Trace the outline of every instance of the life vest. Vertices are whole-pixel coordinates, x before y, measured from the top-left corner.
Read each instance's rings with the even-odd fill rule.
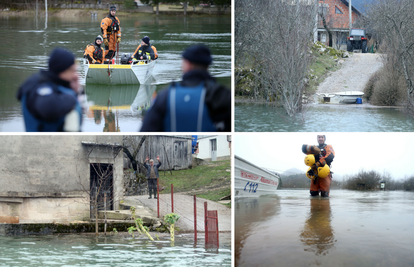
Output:
[[[94,43],[92,43],[88,45],[87,48],[90,46],[94,46],[93,59],[98,60],[102,60],[103,56],[103,52],[102,48]],[[86,56],[86,48],[85,50],[85,58]]]
[[[172,83],[168,90],[167,111],[164,120],[164,130],[172,132],[213,132],[217,131],[209,114],[209,112],[205,102],[206,89],[203,82],[194,87],[184,87],[176,83]]]
[[[119,24],[118,20],[114,17],[110,15],[107,15],[107,18],[110,18],[112,20],[111,25],[107,27],[107,34],[110,34],[115,33],[119,31]],[[102,33],[103,35],[103,30]]]
[[[25,126],[27,132],[59,132],[63,131],[64,122],[65,120],[65,116],[63,116],[56,121],[52,122],[45,121],[35,117],[29,110],[27,106],[26,99],[27,95],[23,95],[21,101],[24,118]],[[71,89],[46,83],[44,85],[52,88],[63,93],[72,95],[76,98],[76,93]],[[80,104],[77,101],[75,108],[76,111],[79,115],[80,120],[79,123],[79,130],[81,125],[82,111]],[[40,88],[41,84],[39,87]]]

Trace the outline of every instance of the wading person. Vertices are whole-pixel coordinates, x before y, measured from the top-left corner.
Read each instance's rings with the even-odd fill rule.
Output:
[[[148,36],[146,36],[141,40],[141,44],[138,46],[133,55],[133,58],[137,59],[141,59],[141,55],[149,53],[150,59],[155,60],[158,58],[158,53],[156,49],[153,45],[150,44],[150,40]],[[151,58],[151,50],[147,48],[148,46],[150,49],[151,47],[153,56]],[[141,48],[142,46],[142,50]]]
[[[103,37],[103,41],[105,46],[105,56],[107,59],[111,59],[115,56],[116,52],[116,43],[120,43],[121,41],[121,32],[120,23],[119,19],[115,16],[116,12],[116,8],[115,6],[111,6],[109,12],[109,13],[101,22],[101,29]]]
[[[149,199],[153,198],[152,197],[152,191],[156,200],[157,198],[157,180],[159,176],[158,170],[162,163],[160,161],[159,156],[157,156],[158,165],[154,165],[154,160],[147,157],[144,163],[145,168],[146,166],[147,172],[147,177],[149,193]],[[149,159],[149,164],[147,163],[148,161]]]
[[[312,177],[310,188],[310,192],[311,196],[318,196],[320,192],[322,197],[329,197],[330,186],[332,179],[332,174],[330,171],[330,167],[335,155],[332,145],[325,144],[326,139],[326,135],[317,135],[318,146],[311,146],[303,145],[302,150],[305,154],[309,154],[305,158],[305,162],[310,168],[307,173],[307,177]]]
[[[101,47],[102,41],[103,43],[103,39],[100,35],[98,36],[97,36],[94,42],[95,43],[88,44],[84,52],[84,58],[87,58],[90,64],[102,64],[103,62],[103,52],[104,52]]]
[[[141,44],[138,46],[133,55],[133,61],[138,60],[146,60],[144,59],[153,60],[155,59],[155,55],[154,51],[150,45],[150,40],[148,36],[146,36],[141,40]]]
[[[74,55],[70,52],[61,48],[57,48],[51,53],[48,64],[48,70],[42,70],[28,78],[20,87],[18,91],[17,97],[21,102],[26,131],[31,132],[57,132],[66,131],[73,132],[80,131],[82,114],[82,110],[77,99],[77,94],[80,87]]]
[[[211,52],[209,48],[203,45],[195,45],[187,48],[182,55],[182,66],[183,76],[181,82],[172,82],[168,89],[159,93],[152,106],[145,115],[141,131],[146,132],[159,132],[163,131],[172,132],[208,132],[223,131],[227,132],[231,131],[231,91],[225,87],[217,83],[213,77],[208,73],[208,68],[212,62]]]

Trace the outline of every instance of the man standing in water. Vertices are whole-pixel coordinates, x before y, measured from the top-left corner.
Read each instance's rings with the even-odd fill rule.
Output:
[[[227,132],[231,131],[231,91],[225,87],[217,83],[213,77],[209,74],[208,69],[213,60],[210,49],[204,45],[194,45],[187,48],[182,55],[182,70],[183,74],[181,82],[172,82],[168,89],[159,93],[152,106],[144,117],[143,125],[140,131],[147,132],[159,132],[163,131],[172,132],[211,132],[222,131]]]
[[[315,159],[315,163],[311,167],[312,171],[317,174],[318,167],[322,167],[327,164],[330,168],[335,155],[334,149],[333,149],[332,145],[325,144],[326,139],[326,135],[317,135],[318,146],[313,147],[307,146],[303,146],[302,149],[305,154],[310,154],[310,153],[314,154]],[[330,186],[332,179],[332,174],[333,173],[329,172],[328,177],[324,178],[317,177],[311,181],[310,192],[311,196],[318,196],[320,191],[322,197],[329,197]],[[312,150],[312,152],[308,150]]]
[[[61,48],[55,48],[51,54],[48,63],[49,67],[48,70],[42,70],[29,78],[20,86],[17,97],[21,102],[26,130],[28,132],[60,132],[64,131],[71,132],[76,132],[80,131],[82,115],[82,110],[77,99],[77,95],[80,88],[75,60],[75,56],[70,52]]]
[[[115,6],[111,6],[109,12],[109,13],[101,22],[101,29],[103,37],[103,41],[105,45],[105,54],[106,52],[105,58],[110,59],[111,59],[115,56],[116,50],[116,43],[120,43],[121,41],[121,34],[120,23],[119,19],[115,16],[116,14],[116,8]]]
[[[149,199],[153,198],[152,197],[152,191],[154,194],[154,198],[157,199],[157,180],[159,176],[158,170],[162,163],[160,161],[159,156],[157,156],[158,165],[154,165],[154,160],[147,157],[144,163],[145,168],[146,166],[147,172],[147,177],[149,193]],[[150,163],[149,165],[148,163],[148,159]]]

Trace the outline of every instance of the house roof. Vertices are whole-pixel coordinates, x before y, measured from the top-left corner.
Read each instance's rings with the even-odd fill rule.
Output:
[[[358,15],[362,15],[362,12],[357,9],[353,4],[352,6],[352,10],[358,14]],[[341,0],[345,5],[349,6],[349,1],[347,0]]]

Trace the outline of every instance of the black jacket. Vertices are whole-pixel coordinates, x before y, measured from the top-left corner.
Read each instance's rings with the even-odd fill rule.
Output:
[[[139,60],[141,56],[146,55],[149,53],[151,59],[153,60],[155,59],[155,55],[153,50],[150,45],[147,46],[141,45],[140,49],[133,55],[133,57]],[[141,53],[139,52],[140,50],[141,52]]]
[[[205,103],[208,108],[210,116],[214,124],[216,124],[217,131],[226,132],[231,132],[231,91],[224,86],[217,83],[213,77],[205,70],[195,69],[183,75],[183,79],[180,84],[186,87],[191,87],[199,85],[203,80],[206,84],[206,91]],[[143,132],[160,132],[164,131],[163,126],[166,113],[167,112],[168,90],[163,90],[158,95],[153,105],[144,117],[144,121],[141,130]]]
[[[64,87],[70,88],[69,82],[63,81],[55,74],[45,70],[42,70],[28,78],[19,88],[17,95],[18,100],[21,101],[23,95],[26,95],[26,104],[28,109],[33,116],[46,121],[54,121],[70,112],[75,106],[77,102],[76,98],[70,95],[61,93],[55,89],[60,85]],[[46,90],[41,91],[45,84],[51,85],[50,92]]]

